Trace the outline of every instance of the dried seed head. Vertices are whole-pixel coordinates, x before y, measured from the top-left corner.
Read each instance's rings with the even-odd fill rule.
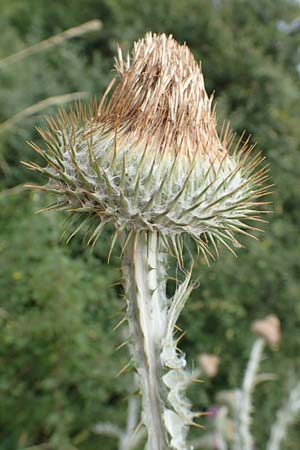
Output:
[[[280,322],[278,318],[274,315],[269,315],[263,319],[254,321],[251,326],[251,331],[256,335],[265,339],[268,344],[275,347],[279,345],[281,338],[281,333]]]
[[[214,378],[218,373],[219,366],[220,362],[220,358],[216,355],[203,353],[199,356],[198,361],[201,369],[204,374],[211,378]]]
[[[212,160],[217,157],[221,160],[224,149],[217,134],[215,115],[211,111],[212,97],[209,98],[205,90],[204,81],[201,69],[186,45],[179,45],[171,36],[161,35],[153,35],[149,32],[145,38],[135,43],[131,59],[129,54],[124,62],[120,48],[116,68],[121,79],[113,93],[107,108],[101,108],[98,115],[98,123],[102,123],[112,129],[116,129],[145,145],[147,143],[150,148],[162,151],[181,152],[191,156],[196,152],[210,154]]]
[[[105,223],[113,223],[117,231],[157,230],[167,246],[180,260],[182,251],[182,237],[185,233],[192,237],[205,256],[209,253],[208,242],[212,243],[217,254],[219,241],[229,248],[233,242],[237,246],[236,233],[250,234],[254,228],[247,224],[247,220],[259,220],[261,197],[267,194],[268,188],[264,184],[267,178],[265,169],[259,167],[264,158],[259,155],[250,157],[253,147],[242,137],[235,144],[227,126],[221,138],[217,135],[215,114],[212,110],[212,98],[207,97],[201,70],[186,46],[178,44],[171,36],[148,34],[134,45],[133,54],[124,61],[120,49],[117,67],[119,82],[113,91],[111,82],[99,105],[91,105],[89,113],[79,104],[76,111],[67,115],[63,110],[57,120],[49,119],[49,129],[41,134],[46,143],[47,149],[41,149],[33,143],[33,148],[46,159],[47,167],[41,167],[35,164],[27,164],[31,169],[41,171],[49,180],[48,186],[41,188],[56,193],[58,201],[53,207],[83,214],[90,223],[91,234],[88,242],[96,241]]]

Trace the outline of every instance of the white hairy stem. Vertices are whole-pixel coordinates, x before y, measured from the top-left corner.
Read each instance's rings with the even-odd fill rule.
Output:
[[[219,450],[228,450],[228,448],[226,440],[227,427],[228,409],[226,406],[222,406],[217,413],[217,416],[215,420],[216,434],[216,448]]]
[[[158,238],[156,233],[143,231],[133,235],[128,241],[124,252],[123,265],[124,281],[128,302],[127,315],[131,338],[131,352],[138,372],[140,376],[140,382],[143,400],[143,421],[147,429],[148,436],[147,445],[147,450],[168,450],[168,438],[163,416],[164,407],[162,373],[160,358],[162,338],[166,327],[167,300],[165,292],[163,267],[158,250]]]
[[[259,337],[255,342],[252,348],[245,373],[241,390],[237,392],[236,426],[235,443],[235,450],[254,450],[254,445],[253,438],[250,430],[252,406],[252,396],[256,381],[256,377],[260,362],[262,357],[265,344],[265,340]]]
[[[140,385],[143,399],[142,404],[142,420],[148,432],[147,450],[188,450],[187,439],[188,430],[196,414],[191,411],[191,405],[185,394],[186,387],[193,381],[194,373],[187,372],[185,356],[177,347],[178,341],[174,338],[176,322],[194,286],[191,282],[191,270],[187,273],[184,281],[178,285],[172,298],[168,298],[166,294],[166,258],[158,232],[143,231],[134,233],[124,240],[124,253],[123,262],[124,284],[128,301],[127,316],[131,340],[130,350],[137,370],[140,377]]]
[[[139,448],[141,445],[141,441],[144,440],[146,435],[144,427],[139,427],[140,417],[140,399],[134,394],[139,386],[138,377],[135,373],[132,388],[132,395],[129,397],[127,409],[127,414],[126,427],[121,436],[119,440],[119,450],[133,450]]]
[[[287,435],[288,427],[293,424],[300,412],[300,383],[298,383],[291,391],[288,399],[285,405],[277,412],[277,416],[276,420],[271,429],[271,433],[269,441],[267,445],[267,450],[279,450],[282,448],[281,445]]]
[[[97,434],[110,436],[118,439],[118,450],[135,450],[141,447],[141,442],[145,439],[146,433],[145,427],[139,427],[140,417],[140,399],[134,394],[138,386],[138,378],[135,374],[132,389],[132,394],[129,398],[128,402],[127,411],[126,425],[125,430],[110,422],[99,422],[92,427],[92,431]]]
[[[138,399],[134,396],[133,396],[128,400],[127,417],[126,430],[123,434],[122,438],[119,445],[119,450],[127,450],[131,448],[131,441],[133,440],[134,434],[135,431],[138,424],[138,419],[140,410],[139,409],[139,403]]]

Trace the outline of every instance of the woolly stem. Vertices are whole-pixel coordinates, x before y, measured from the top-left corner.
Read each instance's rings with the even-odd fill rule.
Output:
[[[269,441],[267,445],[267,450],[280,450],[282,442],[283,442],[287,435],[288,428],[296,419],[299,414],[300,410],[300,383],[298,383],[291,391],[288,399],[285,405],[277,412],[277,416],[276,420],[271,429],[271,433]]]
[[[131,338],[131,353],[140,377],[140,382],[143,400],[143,420],[148,432],[147,450],[168,450],[168,438],[163,416],[164,407],[162,373],[160,358],[162,340],[166,327],[167,300],[165,292],[164,270],[163,257],[159,254],[157,233],[143,231],[134,234],[130,237],[124,250],[123,267],[124,283],[128,301],[127,316]]]
[[[126,428],[123,433],[119,441],[119,450],[132,450],[136,449],[141,446],[141,441],[145,439],[146,431],[144,427],[143,428],[139,427],[140,417],[140,400],[135,394],[138,387],[138,377],[135,373],[132,388],[132,395],[129,397],[127,409],[127,417]]]
[[[226,406],[222,406],[218,412],[217,414],[216,421],[216,448],[219,450],[228,450],[228,448],[226,440],[226,426],[227,426],[226,422],[228,414],[228,410]]]
[[[253,438],[250,431],[251,417],[252,405],[251,400],[256,381],[256,377],[258,369],[262,356],[265,344],[265,340],[259,337],[255,342],[252,348],[248,363],[244,377],[241,391],[238,392],[238,402],[236,414],[236,420],[237,430],[235,442],[235,450],[253,450],[254,448]]]

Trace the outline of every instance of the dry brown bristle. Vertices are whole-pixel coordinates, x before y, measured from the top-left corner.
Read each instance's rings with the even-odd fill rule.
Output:
[[[204,81],[201,69],[186,45],[180,45],[170,36],[148,33],[144,38],[135,43],[132,55],[124,60],[120,48],[116,66],[120,79],[107,105],[103,101],[98,112],[98,123],[104,124],[108,129],[117,130],[130,138],[139,142],[148,142],[160,150],[170,149],[191,155],[197,152],[208,153],[214,158],[221,158],[225,151],[217,134],[215,114],[212,110],[212,96],[209,98],[205,90]]]

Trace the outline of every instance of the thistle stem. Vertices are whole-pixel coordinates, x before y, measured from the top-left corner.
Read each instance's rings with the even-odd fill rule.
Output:
[[[276,420],[272,426],[271,433],[269,441],[267,445],[267,450],[280,450],[283,442],[287,435],[288,431],[288,427],[293,424],[299,414],[300,410],[300,382],[291,390],[289,397],[287,401],[283,407],[277,412],[277,416]]]
[[[163,259],[159,251],[158,237],[156,232],[142,231],[131,236],[124,251],[123,265],[124,283],[128,301],[127,316],[131,338],[131,351],[133,359],[140,377],[140,382],[143,399],[143,420],[148,432],[147,450],[164,450],[168,449],[167,433],[163,416],[164,405],[163,394],[162,369],[160,359],[162,340],[166,327],[167,298],[165,293],[164,268]]]
[[[250,431],[252,404],[252,396],[255,385],[258,368],[262,358],[265,345],[265,340],[259,337],[255,342],[252,348],[250,356],[243,380],[242,388],[239,394],[236,420],[237,430],[235,444],[235,449],[238,450],[242,449],[245,450],[253,450],[254,446],[253,438]]]

